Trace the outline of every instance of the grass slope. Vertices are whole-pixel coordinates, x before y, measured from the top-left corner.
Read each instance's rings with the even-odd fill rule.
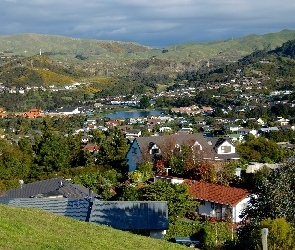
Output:
[[[12,207],[4,205],[0,205],[0,249],[53,249],[103,249],[122,250],[124,249],[133,250],[142,249],[140,250],[167,249],[186,249],[186,247],[164,241],[136,235],[118,230],[105,226],[79,221],[61,216],[59,216],[36,209],[20,208]]]

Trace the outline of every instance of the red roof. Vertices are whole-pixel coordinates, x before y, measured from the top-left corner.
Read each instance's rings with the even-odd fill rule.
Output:
[[[196,199],[208,201],[217,203],[226,204],[233,206],[234,206],[248,196],[249,194],[248,190],[244,189],[214,184],[203,182],[190,180],[186,180],[183,182],[189,185],[189,193]]]

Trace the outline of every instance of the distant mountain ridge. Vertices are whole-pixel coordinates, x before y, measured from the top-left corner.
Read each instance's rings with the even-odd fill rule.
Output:
[[[257,50],[273,50],[289,40],[295,39],[295,30],[283,30],[280,32],[274,33],[270,33],[263,35],[251,35],[240,38],[235,38],[222,41],[215,41],[199,43],[191,42],[172,45],[165,48],[157,49],[132,42],[113,41],[89,39],[82,39],[63,36],[53,35],[34,34],[28,33],[4,36],[0,36],[0,54],[5,56],[12,55],[17,55],[25,57],[36,55],[42,53],[49,55],[55,59],[63,61],[75,61],[79,62],[80,60],[93,61],[116,60],[131,60],[157,58],[179,61],[219,60],[224,61],[235,61]]]

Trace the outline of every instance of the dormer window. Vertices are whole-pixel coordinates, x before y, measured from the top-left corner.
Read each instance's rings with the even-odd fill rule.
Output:
[[[230,153],[231,151],[231,146],[221,146],[221,153]]]
[[[160,152],[159,148],[153,148],[151,151],[152,154],[159,154]]]

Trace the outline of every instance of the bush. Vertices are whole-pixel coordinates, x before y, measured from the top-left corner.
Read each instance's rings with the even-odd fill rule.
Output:
[[[169,223],[169,228],[166,235],[165,234],[165,239],[170,241],[176,237],[189,237],[199,239],[204,249],[216,249],[217,246],[221,246],[224,242],[231,241],[231,232],[228,223],[222,222],[217,223],[203,222],[190,222],[178,221],[173,223]]]

